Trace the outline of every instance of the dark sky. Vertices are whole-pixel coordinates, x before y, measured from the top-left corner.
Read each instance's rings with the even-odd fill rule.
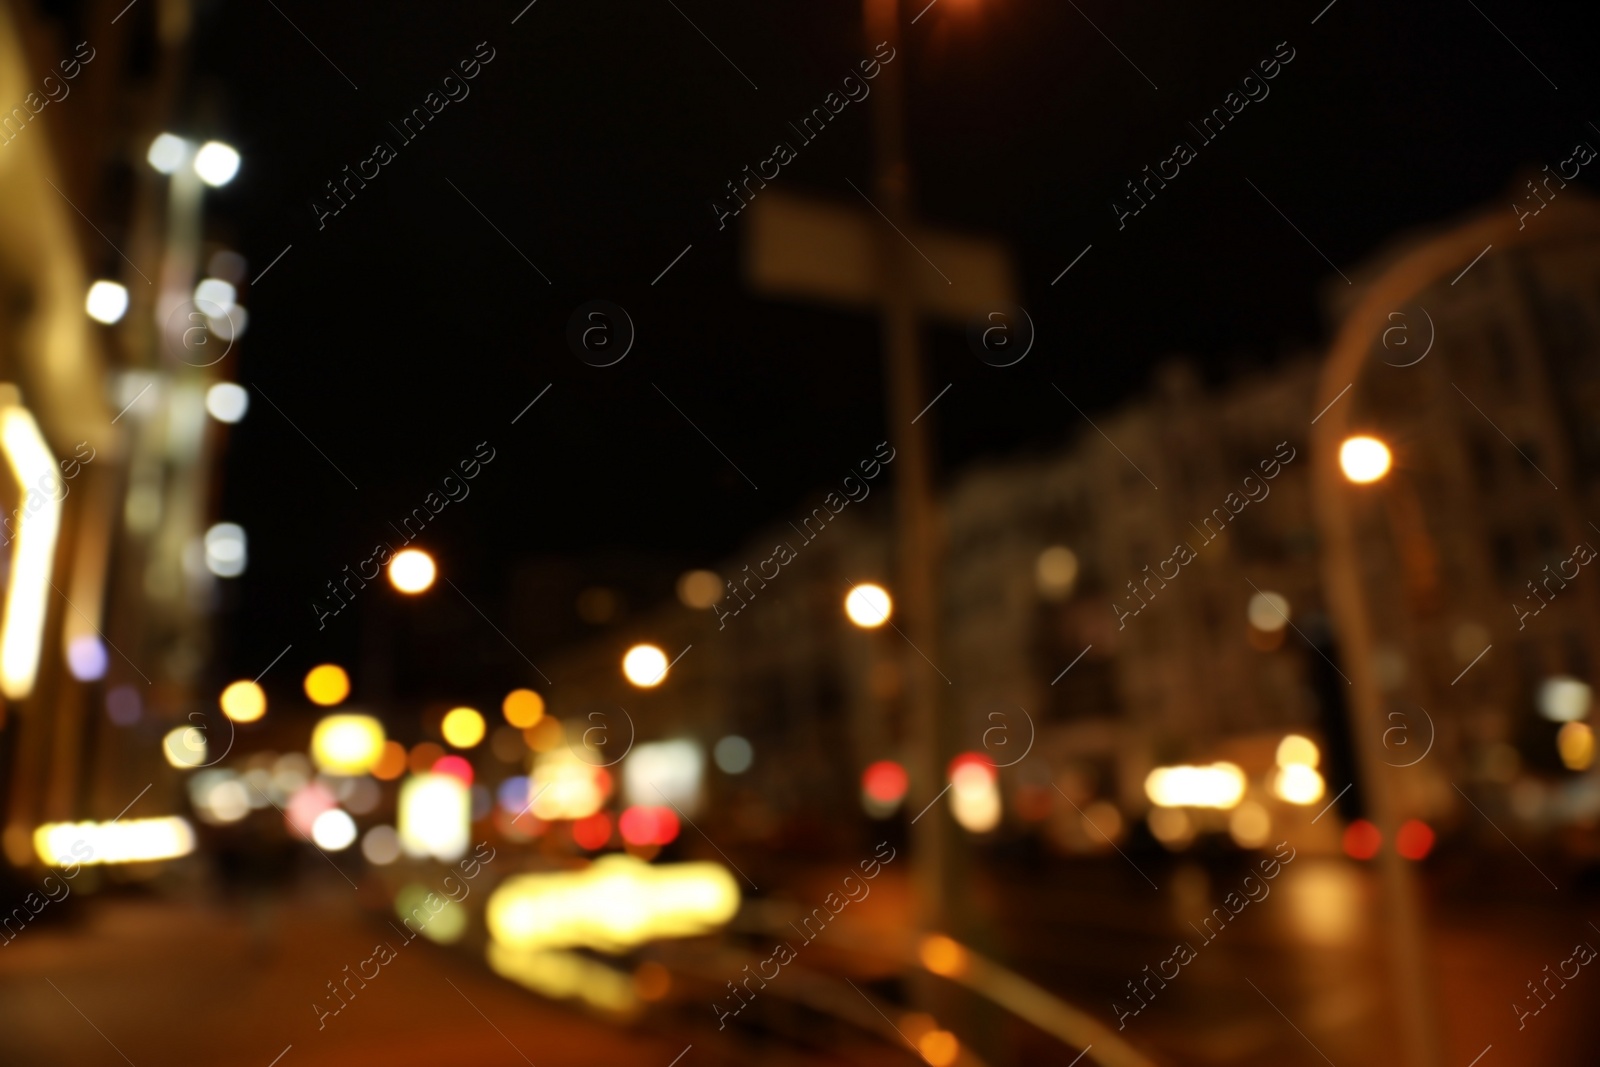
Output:
[[[349,615],[318,634],[310,599],[486,439],[498,456],[431,528],[428,545],[490,615],[505,609],[512,564],[527,557],[640,550],[677,563],[712,563],[761,524],[786,515],[885,436],[875,319],[752,297],[741,283],[736,225],[719,233],[709,202],[870,54],[855,3],[752,5],[703,0],[539,0],[512,25],[524,2],[367,6],[253,2],[221,5],[202,17],[189,133],[230,139],[245,157],[239,179],[211,199],[210,233],[249,256],[252,276],[292,244],[260,284],[241,294],[253,317],[230,371],[263,393],[230,439],[221,512],[250,531],[251,571],[228,591],[227,660],[249,675],[291,640],[310,662],[351,652],[359,634]],[[1002,371],[977,361],[958,330],[929,331],[930,388],[954,382],[934,421],[943,466],[1067,441],[1085,427],[1048,384],[1054,381],[1092,413],[1140,391],[1160,357],[1191,352],[1215,381],[1323,339],[1319,291],[1341,281],[1307,238],[1346,273],[1398,235],[1501,200],[1520,165],[1555,163],[1596,130],[1593,18],[1565,5],[1431,0],[1403,5],[1339,0],[1312,25],[1327,1],[1113,4],[1091,0],[939,0],[902,40],[917,201],[926,220],[999,236],[1012,247],[1039,341],[1025,362]],[[870,102],[850,105],[774,184],[864,208],[849,182],[870,191]],[[597,297],[625,306],[639,333],[628,359],[604,370],[577,361],[564,338],[573,309]],[[1295,56],[1214,143],[1202,146],[1189,128],[1286,40]],[[486,40],[495,57],[412,144],[390,129]],[[1110,202],[1184,137],[1199,155],[1121,232]],[[398,155],[320,232],[311,204],[325,182],[367,157],[383,139]],[[686,414],[761,488],[755,490],[686,422]],[[1057,286],[1050,281],[1089,244],[1094,247]],[[509,421],[549,384],[552,389],[514,427]],[[649,283],[690,243],[694,245],[658,285]]]

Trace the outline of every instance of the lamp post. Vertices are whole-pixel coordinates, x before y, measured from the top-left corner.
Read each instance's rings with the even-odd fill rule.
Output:
[[[1358,764],[1367,790],[1373,818],[1390,847],[1383,850],[1379,863],[1393,997],[1398,1010],[1404,1062],[1411,1067],[1440,1067],[1440,1032],[1427,961],[1423,918],[1411,869],[1392,847],[1398,826],[1391,767],[1384,761],[1382,696],[1374,665],[1375,643],[1371,609],[1360,566],[1351,499],[1364,490],[1347,482],[1345,455],[1350,452],[1350,468],[1370,482],[1383,477],[1375,438],[1351,448],[1351,398],[1339,399],[1359,379],[1372,346],[1388,324],[1388,315],[1443,279],[1456,276],[1491,245],[1499,252],[1533,240],[1534,229],[1514,227],[1515,217],[1496,213],[1460,227],[1406,254],[1367,289],[1345,320],[1322,368],[1312,409],[1322,412],[1312,424],[1310,441],[1313,508],[1322,547],[1323,580],[1352,688],[1352,720]],[[1570,200],[1551,205],[1556,214],[1541,231],[1570,240],[1577,231],[1600,234],[1600,218],[1591,208],[1566,206]]]
[[[927,400],[919,346],[918,311],[910,257],[914,252],[899,235],[912,229],[909,163],[905,151],[903,62],[884,64],[874,95],[878,99],[873,116],[875,159],[873,186],[878,206],[893,226],[879,230],[878,256],[888,401],[888,432],[899,445],[896,469],[897,596],[908,642],[904,674],[912,735],[909,755],[911,804],[921,812],[936,799],[948,742],[936,684],[926,661],[937,662],[939,554],[932,480],[931,414],[918,417]],[[917,896],[916,927],[921,934],[947,928],[952,838],[946,819],[931,811],[911,826],[913,878]],[[899,0],[864,0],[864,26],[868,43],[884,42],[900,50]]]

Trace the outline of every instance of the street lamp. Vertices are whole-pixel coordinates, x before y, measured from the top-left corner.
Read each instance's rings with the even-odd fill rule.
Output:
[[[1368,484],[1378,481],[1388,473],[1392,464],[1392,454],[1386,444],[1378,438],[1367,435],[1357,435],[1346,438],[1339,450],[1339,462],[1342,473],[1350,481],[1357,484]]]
[[[845,600],[845,611],[852,624],[864,629],[876,628],[887,622],[892,611],[892,601],[888,592],[878,585],[871,583],[863,583],[852,588]]]
[[[664,652],[658,647],[648,644],[640,644],[632,647],[625,653],[622,664],[624,676],[633,685],[640,688],[653,688],[664,680],[669,664]]]
[[[1533,240],[1534,229],[1514,227],[1500,212],[1482,216],[1408,253],[1367,288],[1345,320],[1323,366],[1313,403],[1321,412],[1311,425],[1312,497],[1323,554],[1324,584],[1352,690],[1351,710],[1359,766],[1368,789],[1373,816],[1384,839],[1395,840],[1400,825],[1381,738],[1386,725],[1383,695],[1373,663],[1377,639],[1358,551],[1355,514],[1345,485],[1341,484],[1344,434],[1351,405],[1336,403],[1360,375],[1392,313],[1493,246],[1499,255]],[[1392,848],[1380,860],[1380,875],[1390,943],[1391,979],[1401,1025],[1402,1062],[1411,1067],[1436,1067],[1441,1061],[1441,1045],[1427,961],[1422,912],[1410,871]],[[1565,201],[1551,206],[1562,218],[1542,231],[1569,241],[1575,234],[1600,232],[1600,214],[1583,202]]]
[[[426,591],[435,582],[436,566],[429,553],[419,549],[404,549],[390,561],[388,568],[389,580],[396,590],[409,595],[415,595]]]

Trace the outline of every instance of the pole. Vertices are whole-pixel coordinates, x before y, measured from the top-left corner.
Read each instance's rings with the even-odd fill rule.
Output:
[[[1441,1060],[1440,1028],[1427,959],[1425,923],[1412,871],[1394,849],[1398,815],[1392,789],[1394,769],[1384,761],[1382,696],[1374,669],[1375,646],[1370,607],[1360,567],[1350,495],[1362,491],[1344,482],[1336,454],[1350,427],[1354,398],[1338,399],[1361,377],[1374,341],[1388,324],[1388,315],[1446,277],[1453,277],[1491,245],[1503,256],[1512,246],[1531,243],[1533,230],[1512,227],[1513,218],[1496,213],[1472,221],[1410,252],[1369,286],[1342,326],[1320,374],[1313,409],[1321,412],[1311,429],[1313,507],[1323,547],[1323,578],[1352,686],[1352,718],[1358,762],[1377,824],[1387,845],[1380,861],[1381,896],[1389,943],[1392,992],[1398,1012],[1406,1065],[1413,1067],[1439,1067]],[[1600,232],[1600,214],[1584,203],[1567,200],[1550,206],[1558,213],[1542,231],[1570,241],[1582,232]]]
[[[874,191],[880,208],[894,226],[883,227],[878,246],[883,288],[883,323],[888,403],[888,434],[898,445],[896,464],[897,597],[909,644],[904,653],[904,675],[912,734],[909,756],[912,810],[925,813],[912,827],[912,871],[917,904],[916,927],[921,933],[947,928],[950,842],[946,816],[930,808],[939,792],[946,747],[937,686],[940,680],[928,663],[938,661],[938,558],[929,415],[918,416],[925,402],[910,248],[897,232],[911,229],[910,173],[905,151],[904,112],[905,59],[900,53],[898,0],[864,0],[864,21],[869,47],[885,41],[895,50],[895,60],[883,65],[876,90]]]

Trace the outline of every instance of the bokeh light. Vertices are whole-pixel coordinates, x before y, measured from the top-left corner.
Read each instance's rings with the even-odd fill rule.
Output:
[[[66,645],[65,656],[69,671],[75,679],[86,682],[98,680],[103,677],[108,666],[108,655],[104,644],[96,634],[81,634],[72,638]]]
[[[966,949],[956,941],[942,934],[931,934],[923,938],[919,948],[919,958],[925,968],[934,974],[952,978],[965,974],[970,965],[970,958]]]
[[[711,608],[723,595],[723,580],[717,573],[707,570],[693,570],[684,573],[678,579],[676,589],[680,602],[688,607],[702,610]]]
[[[187,141],[171,133],[164,132],[155,137],[147,150],[147,161],[153,169],[162,174],[169,175],[175,173],[188,157],[191,148]]]
[[[523,729],[533,726],[545,714],[545,702],[537,692],[526,688],[519,688],[508,693],[502,704],[502,710],[505,720],[512,726]]]
[[[1416,819],[1408,819],[1398,828],[1396,836],[1396,849],[1402,857],[1415,861],[1423,860],[1431,851],[1436,839],[1434,831],[1425,823]]]
[[[316,845],[325,851],[340,851],[347,848],[357,839],[357,828],[349,814],[337,808],[333,808],[322,812],[313,820],[311,828],[311,838]]]
[[[1320,751],[1317,746],[1311,739],[1299,734],[1290,734],[1283,738],[1276,749],[1275,760],[1279,767],[1285,767],[1292,764],[1303,764],[1314,768],[1318,766],[1320,761]]]
[[[213,525],[206,532],[203,539],[205,565],[210,572],[218,577],[231,578],[244,574],[248,561],[247,539],[244,529],[237,524],[225,522]]]
[[[597,851],[605,847],[610,840],[612,829],[610,818],[603,812],[597,813],[574,821],[571,827],[572,839],[582,848],[589,851]]]
[[[444,749],[439,745],[430,741],[424,741],[412,748],[408,757],[408,766],[412,773],[417,774],[429,773],[434,764],[445,755]]]
[[[104,324],[114,324],[121,320],[127,310],[129,298],[127,289],[119,283],[103,280],[93,282],[87,293],[85,303],[86,313],[93,319]]]
[[[326,716],[314,728],[311,743],[312,757],[318,767],[325,772],[338,775],[356,775],[369,773],[378,763],[384,751],[385,735],[382,723],[368,715],[343,713]]]
[[[1247,617],[1251,626],[1260,631],[1270,633],[1281,630],[1287,625],[1290,612],[1290,602],[1278,592],[1264,591],[1252,595],[1247,606]]]
[[[219,704],[224,714],[230,719],[236,722],[245,723],[257,721],[265,714],[267,703],[265,692],[256,682],[248,680],[240,680],[232,683],[223,690],[219,698]]]
[[[851,588],[845,599],[845,612],[850,621],[856,626],[867,629],[877,628],[888,622],[892,611],[892,603],[889,593],[881,586],[870,583],[863,583]]]
[[[618,819],[618,828],[624,841],[634,846],[665,846],[677,838],[680,828],[679,818],[670,807],[637,805],[626,808]]]
[[[1270,814],[1264,806],[1252,800],[1246,800],[1230,813],[1228,825],[1229,833],[1234,842],[1242,848],[1256,848],[1268,842],[1272,827]]]
[[[384,745],[378,760],[370,772],[377,779],[387,781],[399,778],[407,769],[408,758],[404,744],[389,739]]]
[[[213,140],[204,143],[195,155],[193,163],[195,172],[208,186],[219,187],[228,184],[238,172],[241,160],[238,152],[231,146],[223,142]]]
[[[142,716],[143,702],[137,689],[133,685],[126,684],[113,687],[106,694],[105,700],[107,717],[117,726],[130,726],[138,722]]]
[[[461,781],[464,785],[471,786],[474,780],[474,774],[471,764],[461,756],[453,755],[446,755],[439,758],[430,768],[430,772],[437,775],[446,775]]]
[[[1556,676],[1545,679],[1540,685],[1537,695],[1537,703],[1541,716],[1550,721],[1566,723],[1581,720],[1588,715],[1592,701],[1592,691],[1590,686],[1580,680],[1565,676]]]
[[[194,726],[182,726],[171,730],[164,736],[162,744],[163,753],[169,765],[181,769],[190,769],[204,764],[207,760],[208,745],[205,732]]]
[[[216,382],[208,388],[205,399],[205,405],[209,414],[220,422],[230,424],[239,422],[247,413],[249,405],[249,395],[246,389],[232,382]]]
[[[1595,742],[1592,728],[1585,722],[1569,722],[1562,726],[1557,735],[1557,750],[1563,765],[1568,769],[1574,771],[1586,771],[1593,763],[1595,752]]]
[[[1279,798],[1289,803],[1303,806],[1316,803],[1324,794],[1325,786],[1322,776],[1312,767],[1303,763],[1291,763],[1279,768],[1274,778],[1273,789]]]
[[[660,684],[665,678],[669,663],[665,654],[659,647],[649,644],[638,644],[628,649],[623,658],[622,668],[625,678],[636,687],[650,688]]]
[[[400,857],[401,851],[398,835],[392,826],[380,825],[370,828],[363,837],[361,848],[363,856],[371,863],[381,866],[391,864]]]
[[[1369,860],[1376,856],[1382,844],[1382,835],[1378,828],[1368,820],[1358,819],[1349,824],[1342,835],[1342,846],[1345,853],[1352,858],[1359,860]]]
[[[956,1062],[960,1051],[959,1041],[950,1031],[935,1029],[924,1034],[917,1040],[917,1048],[927,1063],[934,1067],[948,1067]]]
[[[336,664],[323,664],[310,669],[304,680],[304,690],[308,698],[314,703],[321,706],[334,706],[346,699],[350,692],[350,680],[344,669]]]
[[[454,862],[466,853],[469,843],[471,801],[469,787],[459,779],[450,775],[426,773],[412,776],[402,783],[398,803],[398,828],[402,850],[413,858],[432,857],[446,863]]]
[[[459,749],[469,749],[479,744],[485,735],[486,725],[483,716],[474,708],[462,706],[454,708],[447,712],[441,721],[441,733],[448,744]]]
[[[1150,801],[1160,807],[1190,807],[1228,809],[1235,807],[1243,797],[1246,783],[1244,774],[1237,765],[1225,761],[1205,766],[1183,765],[1157,768],[1149,773],[1145,782],[1145,792]]]
[[[713,748],[713,757],[719,769],[725,773],[735,775],[744,773],[751,767],[753,760],[753,747],[749,741],[739,735],[729,735],[720,739]]]
[[[420,549],[407,548],[395,555],[388,565],[388,576],[392,586],[400,592],[409,595],[417,595],[423,593],[433,585],[437,572],[434,560],[428,553]]]
[[[1079,572],[1079,562],[1075,552],[1064,546],[1057,545],[1045,548],[1037,558],[1035,564],[1035,583],[1040,596],[1047,600],[1057,601],[1066,599],[1071,593]]]
[[[1392,458],[1389,448],[1380,440],[1372,436],[1358,435],[1346,439],[1339,449],[1339,463],[1344,474],[1352,483],[1367,484],[1381,479],[1390,469]]]

